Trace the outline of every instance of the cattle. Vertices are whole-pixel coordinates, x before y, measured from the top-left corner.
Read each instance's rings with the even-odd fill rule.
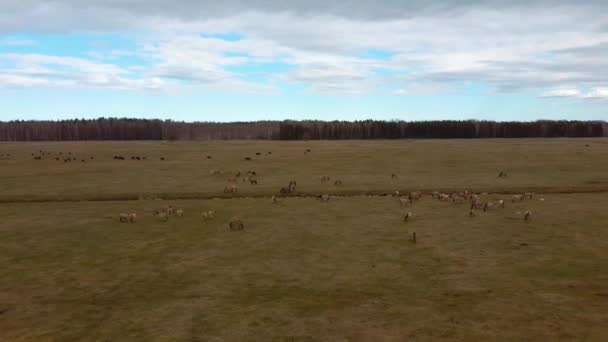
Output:
[[[231,231],[237,231],[244,230],[245,227],[243,222],[242,221],[238,219],[234,219],[229,222],[229,227]]]
[[[135,213],[130,213],[128,216],[128,218],[129,222],[134,223],[136,222],[137,218],[137,214]]]
[[[470,208],[473,209],[483,209],[485,205],[484,203],[478,200],[472,203]]]

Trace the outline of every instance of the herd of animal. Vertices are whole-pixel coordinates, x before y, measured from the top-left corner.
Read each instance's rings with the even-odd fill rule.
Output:
[[[469,217],[475,217],[478,211],[486,211],[505,208],[505,200],[501,199],[483,201],[481,196],[488,194],[484,193],[478,194],[465,190],[460,192],[442,193],[435,191],[430,193],[431,199],[458,204],[469,203],[468,212]],[[227,184],[224,188],[224,193],[234,194],[238,192],[238,181],[252,185],[258,185],[257,173],[251,169],[243,173],[239,171],[230,174],[227,180]],[[402,208],[409,208],[423,197],[423,193],[419,191],[413,191],[402,195],[399,191],[394,191],[393,196],[397,197]],[[184,210],[168,206],[152,212],[155,218],[166,223],[171,217],[180,217],[184,216]],[[279,202],[279,197],[296,193],[297,182],[292,179],[286,187],[281,187],[278,194],[271,197],[271,201],[274,205]],[[136,223],[138,217],[136,213],[120,213],[118,218],[120,223]],[[55,152],[55,160],[67,162],[79,160],[71,153]],[[525,193],[512,195],[511,204],[534,198],[534,193]],[[238,219],[230,220],[228,226],[233,231],[245,229],[242,221]],[[53,157],[53,153],[48,151],[40,150],[30,155],[36,160],[40,160],[44,157]],[[202,221],[214,220],[215,216],[215,210],[207,210],[200,214]],[[329,184],[333,178],[328,175],[323,175],[318,178],[322,184]],[[404,213],[403,222],[408,222],[415,216],[409,210]],[[329,202],[331,197],[328,193],[317,196],[321,202]],[[532,216],[531,210],[526,210],[521,217],[528,222]],[[225,172],[215,169],[210,171],[211,176],[223,176]],[[333,185],[338,188],[343,185],[342,179],[333,179]],[[130,156],[130,160],[147,160],[147,156]],[[114,155],[113,160],[123,160],[128,159],[121,155]],[[503,178],[507,177],[507,173],[501,170],[497,177]],[[0,158],[5,159],[10,158],[10,154],[2,153]],[[391,173],[391,180],[399,179],[396,173]],[[416,242],[415,232],[410,237],[410,241]],[[312,153],[311,149],[305,149],[304,154]],[[211,155],[206,155],[206,159],[212,159]],[[262,152],[256,152],[257,157]],[[160,157],[161,162],[166,157]],[[252,160],[246,156],[245,160]],[[265,154],[271,155],[272,151]],[[95,159],[91,155],[90,160]],[[81,158],[82,163],[86,160]]]

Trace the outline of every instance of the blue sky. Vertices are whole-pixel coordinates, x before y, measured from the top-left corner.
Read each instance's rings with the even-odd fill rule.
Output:
[[[514,3],[465,1],[460,5],[431,6],[424,2],[388,2],[383,10],[370,1],[358,0],[347,6],[327,6],[320,2],[266,2],[256,5],[237,0],[228,1],[222,6],[210,2],[179,1],[177,8],[159,0],[150,0],[146,6],[135,0],[127,0],[109,5],[103,1],[93,0],[87,9],[75,9],[71,0],[58,0],[52,3],[29,0],[30,6],[0,3],[0,120],[90,118],[101,116],[147,117],[191,121],[219,121],[275,119],[399,119],[403,120],[466,119],[517,120],[556,119],[608,120],[608,20],[600,13],[608,7],[601,1],[580,5],[575,2],[546,0],[518,5]]]

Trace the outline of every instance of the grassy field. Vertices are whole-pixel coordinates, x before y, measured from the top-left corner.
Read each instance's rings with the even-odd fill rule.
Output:
[[[518,341],[544,340],[605,341],[608,337],[608,196],[605,192],[583,193],[608,189],[608,140],[553,140],[322,142],[105,143],[1,144],[0,153],[11,153],[10,160],[0,160],[0,218],[0,341],[388,341],[425,340]],[[239,195],[269,196],[293,179],[298,181],[298,193],[357,193],[391,191],[398,189],[470,189],[512,192],[524,189],[542,189],[545,194],[526,201],[468,217],[468,206],[437,201],[428,196],[404,210],[396,198],[388,196],[338,196],[325,203],[306,197],[282,198],[274,205],[269,198],[195,199],[76,202],[49,201],[58,198],[82,199],[111,198],[134,194],[155,197],[221,196],[228,175],[210,176],[209,170],[257,170],[259,186],[240,184]],[[59,163],[52,159],[34,161],[31,154],[40,149],[95,157],[84,162]],[[161,222],[152,217],[152,211],[167,205],[184,209],[186,215]],[[324,174],[344,180],[344,187],[322,185],[317,177]],[[120,224],[117,218],[119,212],[138,212],[138,223]],[[115,154],[147,156],[147,161],[113,161]],[[226,225],[235,216],[243,220],[246,230],[233,232]],[[215,209],[216,219],[204,223],[199,216],[201,211]],[[510,199],[508,194],[489,194],[484,199]],[[531,209],[533,219],[526,223],[521,215]],[[402,219],[407,209],[414,214],[407,224]],[[501,169],[509,172],[506,180],[495,177]],[[417,234],[416,245],[407,240],[412,232]]]
[[[339,193],[375,191],[392,191],[396,189],[461,190],[464,186],[481,191],[512,191],[535,189],[539,191],[608,189],[608,141],[604,139],[523,139],[519,140],[443,140],[396,141],[294,142],[205,142],[51,143],[0,144],[0,153],[11,153],[11,160],[0,160],[0,200],[73,198],[78,199],[112,198],[119,199],[132,197],[161,195],[171,198],[187,197],[203,198],[221,194],[228,178],[237,171],[255,170],[258,174],[259,186],[240,184],[239,195],[271,195],[293,180],[298,181],[298,191],[314,193],[327,192]],[[344,181],[341,188],[321,184],[319,178],[322,174]],[[60,151],[62,159],[70,151],[79,160],[67,163],[54,160]],[[147,160],[113,160],[114,155],[147,157]],[[41,150],[53,152],[41,160],[34,160],[31,154],[38,155]],[[508,173],[508,178],[500,179],[496,176],[503,170]],[[227,173],[211,176],[210,171],[216,169]],[[400,177],[391,181],[392,172]],[[251,157],[252,161],[244,161],[244,157]],[[304,154],[306,149],[311,149],[311,153]]]

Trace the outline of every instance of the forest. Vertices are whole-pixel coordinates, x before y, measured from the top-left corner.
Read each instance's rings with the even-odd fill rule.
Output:
[[[466,120],[462,121],[385,121],[374,120],[352,121],[267,121],[222,123],[218,122],[180,122],[176,121],[121,118],[100,118],[93,119],[50,121],[16,121],[0,122],[0,141],[67,141],[90,140],[273,140],[336,140],[359,139],[442,139],[459,138],[463,139],[484,138],[541,138],[564,137],[597,137],[608,136],[608,123],[604,121],[553,121],[545,120],[526,122],[505,122]]]

